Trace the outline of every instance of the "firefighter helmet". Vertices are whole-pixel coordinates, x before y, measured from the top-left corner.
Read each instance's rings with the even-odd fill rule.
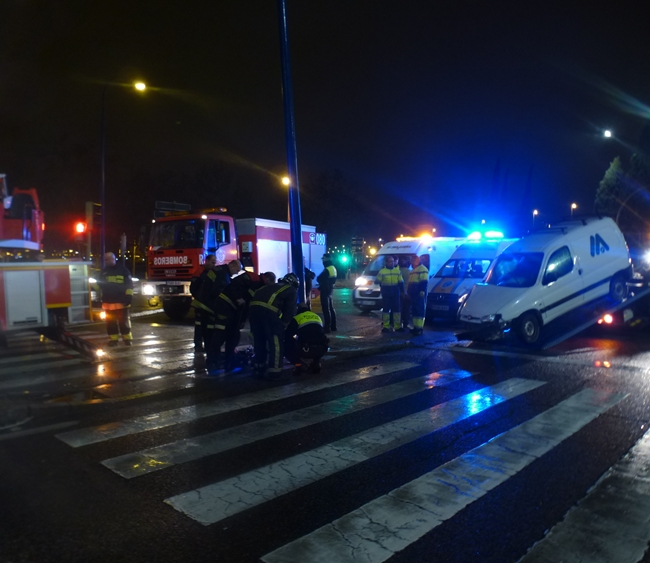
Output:
[[[293,273],[288,273],[283,277],[281,281],[288,284],[292,285],[295,289],[299,287],[299,280],[297,276]]]

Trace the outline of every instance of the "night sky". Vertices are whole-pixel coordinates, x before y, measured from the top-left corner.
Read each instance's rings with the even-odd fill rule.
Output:
[[[613,157],[629,158],[650,113],[650,45],[644,2],[345,1],[287,0],[303,222],[328,232],[331,242],[343,242],[352,234],[388,238],[428,224],[444,235],[460,235],[481,219],[501,224],[508,235],[520,235],[535,207],[548,221],[567,214],[572,201],[583,211],[592,211],[596,189]],[[85,200],[99,200],[101,95],[106,83],[106,193],[109,224],[107,246],[113,248],[122,229],[133,238],[152,215],[154,200],[173,200],[206,206],[223,205],[235,216],[286,219],[286,189],[277,181],[286,168],[277,5],[273,0],[193,1],[3,0],[0,4],[0,172],[7,173],[9,186],[37,187],[46,214],[49,245],[69,239],[73,220],[83,218]],[[143,96],[130,88],[136,79],[150,86]],[[615,133],[611,140],[601,136],[607,127]]]

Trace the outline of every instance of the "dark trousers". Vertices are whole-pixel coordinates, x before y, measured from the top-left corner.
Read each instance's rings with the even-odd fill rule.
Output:
[[[278,314],[272,311],[259,306],[252,306],[250,309],[250,321],[251,331],[254,341],[254,368],[257,373],[264,374],[267,370],[271,374],[278,374],[282,371],[284,352],[284,328],[281,320]]]
[[[240,332],[241,312],[238,310],[233,310],[229,305],[225,304],[223,308],[217,307],[215,325],[211,340],[207,348],[207,363],[214,367],[218,367],[221,360],[221,347],[225,345],[224,369],[232,369],[235,356],[235,351],[240,339]]]
[[[401,295],[401,315],[402,327],[407,328],[409,323],[411,319],[411,300],[408,294],[405,293]]]
[[[120,333],[124,341],[133,340],[131,329],[130,314],[130,308],[121,308],[123,309],[105,310],[108,336],[111,341],[118,341]]]
[[[320,292],[324,329],[327,330],[337,330],[337,320],[336,313],[333,306],[332,292],[326,292],[322,291]]]
[[[202,311],[198,308],[194,308],[194,319],[195,323],[194,328],[194,347],[197,351],[204,348],[204,342],[202,326]]]
[[[323,356],[327,353],[328,347],[326,340],[311,343],[303,341],[299,338],[292,337],[285,337],[285,356],[290,363],[299,364],[304,360],[312,360],[315,362],[319,362]]]

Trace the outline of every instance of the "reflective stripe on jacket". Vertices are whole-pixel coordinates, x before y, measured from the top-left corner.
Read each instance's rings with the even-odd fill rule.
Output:
[[[428,287],[428,269],[424,265],[420,264],[418,267],[412,270],[409,276],[407,292],[410,296],[417,295],[422,292],[426,294]]]
[[[377,283],[381,286],[381,294],[386,297],[397,296],[403,292],[404,282],[399,267],[395,267],[392,269],[385,267],[378,272],[376,279]]]

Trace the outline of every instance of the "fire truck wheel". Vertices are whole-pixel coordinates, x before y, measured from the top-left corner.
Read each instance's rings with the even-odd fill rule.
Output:
[[[181,302],[169,300],[163,302],[163,309],[166,315],[172,320],[176,321],[184,319],[187,315],[190,309],[190,302],[181,301]]]

